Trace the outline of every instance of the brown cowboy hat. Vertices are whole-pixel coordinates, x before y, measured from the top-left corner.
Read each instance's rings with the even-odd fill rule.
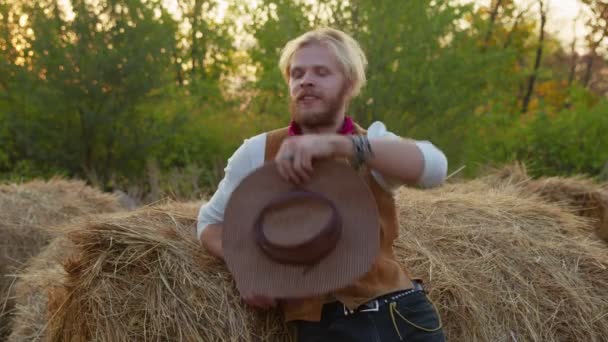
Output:
[[[315,161],[313,178],[304,185],[297,187],[281,178],[274,162],[267,163],[247,176],[236,188],[226,206],[222,240],[225,260],[241,292],[284,298],[302,297],[331,292],[347,285],[370,270],[379,250],[379,215],[374,198],[366,184],[355,170],[345,162],[333,160]]]

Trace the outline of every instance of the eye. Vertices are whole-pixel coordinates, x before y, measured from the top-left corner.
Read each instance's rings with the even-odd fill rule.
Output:
[[[301,77],[303,73],[301,68],[295,68],[291,70],[291,78],[292,78],[296,79]]]
[[[320,76],[326,76],[330,73],[328,69],[324,67],[318,67],[316,73]]]

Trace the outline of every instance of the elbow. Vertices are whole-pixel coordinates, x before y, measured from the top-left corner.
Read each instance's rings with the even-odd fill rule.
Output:
[[[213,224],[205,225],[200,228],[199,235],[199,240],[202,246],[208,249],[213,249],[214,244],[215,244],[217,239],[221,237],[220,233],[217,226]]]
[[[201,244],[204,248],[209,249],[211,237],[210,230],[208,229],[202,229],[202,230],[199,234],[199,240]]]
[[[431,188],[439,186],[443,184],[447,178],[448,162],[447,158],[442,151],[433,146],[431,150],[424,153],[424,168],[421,176],[419,180],[418,185],[423,188]]]
[[[199,240],[204,249],[208,251],[211,255],[223,258],[222,243],[222,228],[221,224],[210,224],[203,228],[200,234]]]

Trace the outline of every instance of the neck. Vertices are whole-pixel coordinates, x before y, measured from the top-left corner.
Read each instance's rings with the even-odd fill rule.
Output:
[[[334,134],[339,131],[344,123],[345,115],[342,110],[336,117],[335,121],[332,125],[319,127],[310,128],[305,126],[301,126],[302,134]]]

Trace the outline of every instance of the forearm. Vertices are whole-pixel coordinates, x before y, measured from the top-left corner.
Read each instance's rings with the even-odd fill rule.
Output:
[[[369,141],[373,154],[365,161],[368,166],[384,175],[398,180],[405,184],[415,185],[418,182],[424,170],[424,157],[414,140],[408,139],[380,138],[370,138]],[[338,135],[331,135],[330,138],[336,152],[336,155],[350,158],[354,157],[353,143],[350,138]]]
[[[202,232],[200,238],[201,243],[209,252],[211,254],[222,259],[223,259],[222,236],[223,224],[209,224]]]

